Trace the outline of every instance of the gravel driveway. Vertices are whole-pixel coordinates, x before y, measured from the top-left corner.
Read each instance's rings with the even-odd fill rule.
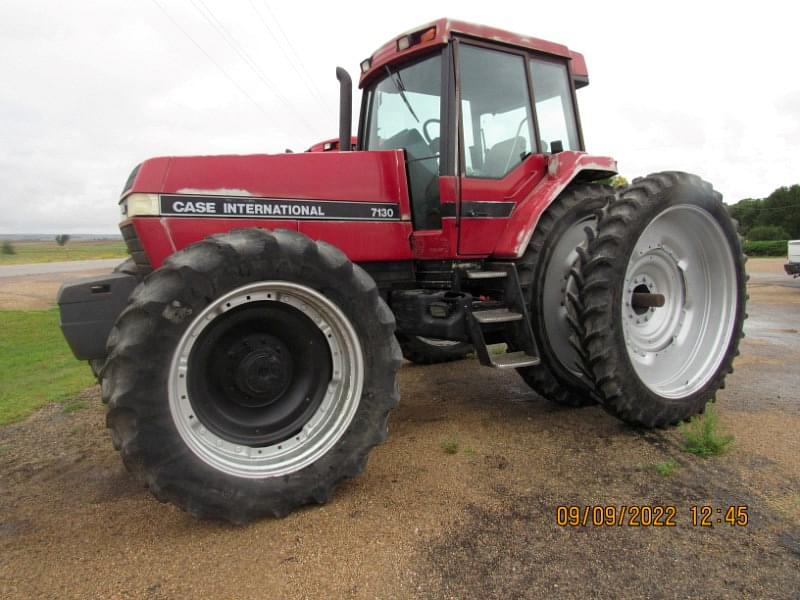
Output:
[[[704,460],[681,452],[678,430],[648,432],[629,428],[596,407],[575,410],[556,407],[536,396],[516,374],[479,368],[473,360],[425,368],[407,364],[400,370],[401,403],[391,419],[389,440],[374,451],[364,475],[340,488],[328,505],[301,510],[282,520],[265,520],[243,527],[194,520],[170,505],[160,504],[126,474],[104,428],[104,413],[96,387],[82,393],[88,408],[69,414],[52,405],[19,424],[0,429],[0,598],[643,598],[797,598],[800,587],[800,387],[798,328],[800,290],[772,271],[774,263],[750,261],[751,271],[761,268],[769,276],[752,278],[749,329],[735,371],[716,403],[723,426],[737,438],[726,456]],[[556,524],[557,505],[675,505],[676,527],[561,527]],[[690,505],[747,505],[750,518],[746,528],[719,524],[706,528],[691,526]],[[672,476],[660,476],[654,467],[671,459],[680,465]],[[454,455],[442,450],[444,441],[458,444]]]

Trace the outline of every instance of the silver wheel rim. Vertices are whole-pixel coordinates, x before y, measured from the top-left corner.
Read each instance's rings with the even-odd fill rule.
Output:
[[[710,213],[698,206],[682,204],[668,208],[653,219],[638,239],[626,270],[623,293],[622,320],[628,355],[639,379],[653,392],[663,397],[676,399],[686,397],[701,389],[716,373],[726,353],[733,332],[737,305],[737,284],[734,257],[724,232]],[[658,308],[635,308],[632,303],[632,294],[636,292],[664,295],[665,304]]]
[[[266,281],[241,287],[217,299],[197,316],[183,335],[174,353],[168,382],[170,411],[179,434],[191,451],[209,466],[231,475],[248,478],[264,478],[282,476],[302,469],[323,457],[343,435],[353,418],[360,402],[364,377],[363,355],[357,334],[349,320],[335,304],[323,295],[305,286],[283,281]],[[289,305],[311,319],[324,335],[329,345],[332,364],[332,377],[320,406],[299,432],[285,440],[266,446],[249,446],[228,441],[209,431],[198,418],[192,406],[187,388],[189,357],[199,334],[218,317],[231,310],[253,302],[280,302]]]
[[[544,316],[544,330],[547,341],[556,358],[563,367],[577,378],[584,378],[578,366],[579,358],[574,348],[568,341],[573,330],[567,318],[568,304],[565,297],[568,290],[577,293],[575,282],[570,277],[571,269],[578,257],[577,248],[586,242],[586,227],[595,228],[597,219],[593,216],[588,216],[573,224],[560,236],[553,249],[545,271],[541,310]]]

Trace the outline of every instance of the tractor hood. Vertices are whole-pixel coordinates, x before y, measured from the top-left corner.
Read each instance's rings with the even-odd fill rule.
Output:
[[[408,218],[408,197],[403,152],[396,150],[350,153],[335,152],[239,155],[193,156],[185,157],[159,157],[146,160],[134,169],[126,184],[120,200],[124,217],[136,216],[127,211],[126,200],[133,195],[211,197],[231,198],[241,202],[259,199],[316,200],[398,204]]]
[[[132,256],[141,269],[159,268],[165,259],[177,250],[219,232],[240,228],[291,229],[315,239],[322,239],[338,247],[353,261],[410,259],[411,214],[403,152],[398,150],[364,152],[318,152],[278,154],[161,157],[146,160],[134,170],[125,186],[120,202],[122,217],[120,228]]]

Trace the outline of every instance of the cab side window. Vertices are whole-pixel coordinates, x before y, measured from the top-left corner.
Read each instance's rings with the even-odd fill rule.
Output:
[[[542,148],[543,152],[552,152],[559,147],[564,150],[580,150],[577,126],[568,72],[566,64],[533,58],[530,62],[534,97]]]
[[[525,70],[525,59],[521,56],[461,43],[459,50],[461,93],[461,114],[464,139],[465,174],[470,177],[489,178],[502,178],[523,161],[533,150],[533,129],[528,88]]]

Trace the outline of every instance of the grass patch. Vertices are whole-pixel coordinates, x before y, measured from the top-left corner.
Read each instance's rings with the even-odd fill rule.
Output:
[[[492,356],[498,356],[507,353],[508,349],[507,345],[504,343],[499,344],[493,344],[488,347],[489,353]]]
[[[475,456],[477,453],[475,449],[471,447],[468,447],[464,448],[463,453],[468,456]]]
[[[722,433],[719,429],[718,417],[712,405],[708,407],[704,415],[693,417],[688,424],[681,425],[680,430],[684,438],[682,449],[686,452],[700,456],[704,458],[724,454],[733,442],[734,436]]]
[[[680,466],[678,462],[673,459],[666,460],[667,461],[654,465],[654,469],[660,476],[664,477],[668,477],[672,475],[677,471]]]
[[[453,455],[457,453],[459,447],[458,443],[454,440],[445,440],[441,442],[440,446],[445,453]]]
[[[488,346],[488,352],[490,356],[499,356],[507,353],[508,349],[507,344],[503,343],[493,344]],[[472,359],[477,359],[477,355],[474,351],[467,353],[466,357]]]
[[[22,264],[79,260],[87,260],[113,258],[123,258],[127,256],[127,250],[123,241],[107,240],[99,241],[69,241],[66,245],[60,246],[54,241],[16,241],[12,242],[14,253],[10,254],[0,253],[0,265]]]
[[[0,311],[0,425],[18,421],[49,402],[68,400],[81,390],[93,385],[94,379],[86,363],[75,359],[68,347],[59,328],[57,308],[44,311]]]

